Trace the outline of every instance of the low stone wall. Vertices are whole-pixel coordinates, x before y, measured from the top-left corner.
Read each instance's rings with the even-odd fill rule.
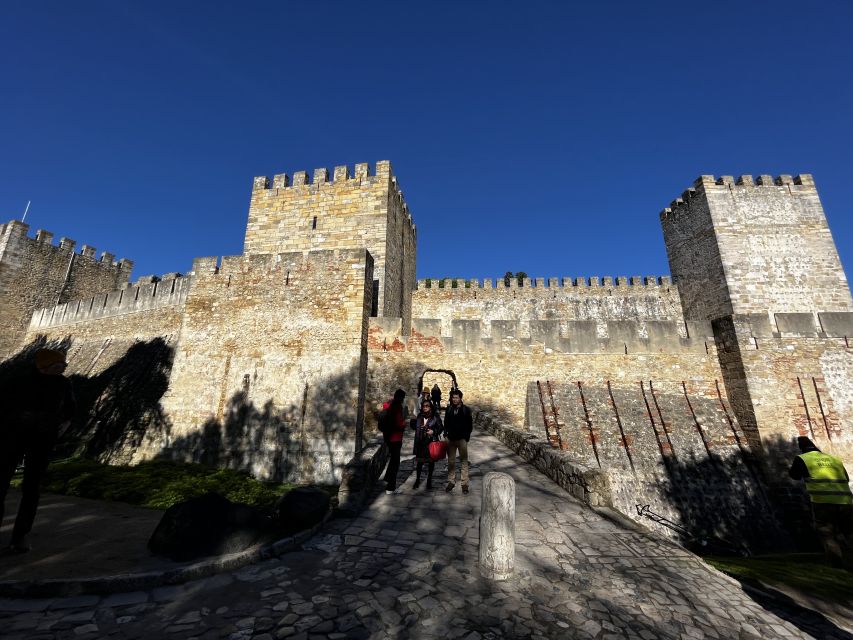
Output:
[[[338,493],[338,505],[336,512],[341,515],[346,516],[354,515],[360,511],[386,465],[388,456],[388,450],[381,437],[375,439],[359,452],[353,458],[343,469],[341,482]]]
[[[475,415],[475,424],[496,437],[504,444],[577,498],[590,506],[614,506],[608,477],[600,471],[586,467],[563,451],[554,448],[544,439],[528,432],[499,422],[486,412],[478,411]]]

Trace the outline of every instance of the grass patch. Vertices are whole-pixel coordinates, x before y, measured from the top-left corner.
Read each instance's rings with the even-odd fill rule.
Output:
[[[166,461],[147,461],[134,466],[112,466],[86,459],[72,458],[52,462],[42,483],[42,491],[53,493],[99,500],[116,501],[157,509],[166,509],[179,502],[211,492],[216,492],[234,502],[246,503],[262,508],[270,508],[280,496],[298,485],[255,480],[245,473],[227,469],[216,469],[197,464]],[[19,484],[21,479],[16,477],[15,482]]]
[[[822,554],[789,554],[761,556],[749,558],[729,557],[705,557],[704,560],[719,570],[745,582],[758,586],[759,581],[772,586],[788,586],[807,595],[811,595],[826,601],[848,606],[853,602],[853,574],[845,570],[831,567]]]

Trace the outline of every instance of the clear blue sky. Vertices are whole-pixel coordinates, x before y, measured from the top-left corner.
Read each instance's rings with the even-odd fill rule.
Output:
[[[5,0],[0,7],[0,218],[18,218],[28,200],[34,201],[27,222],[136,261],[134,276],[189,270],[194,256],[240,254],[253,176],[391,159],[419,229],[418,277],[494,277],[522,269],[533,277],[668,274],[657,213],[701,175],[814,173],[843,263],[852,277],[853,129],[853,2],[538,2],[162,2]]]

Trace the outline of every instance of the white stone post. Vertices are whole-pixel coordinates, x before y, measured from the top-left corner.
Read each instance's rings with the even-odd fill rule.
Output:
[[[515,547],[515,486],[513,478],[505,473],[489,472],[484,476],[480,523],[479,556],[480,573],[483,577],[494,580],[506,580],[511,576],[514,567]]]

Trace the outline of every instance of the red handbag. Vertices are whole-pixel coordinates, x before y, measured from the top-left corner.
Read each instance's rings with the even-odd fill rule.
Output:
[[[428,444],[430,459],[435,462],[444,459],[447,455],[447,443],[444,441],[433,441]]]

